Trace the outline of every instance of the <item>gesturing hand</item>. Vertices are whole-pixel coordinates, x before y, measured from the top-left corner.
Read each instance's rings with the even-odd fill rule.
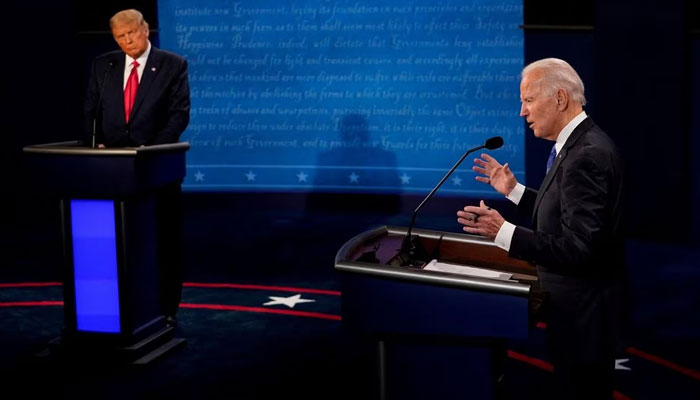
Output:
[[[457,222],[462,225],[465,232],[481,235],[493,240],[495,239],[501,227],[505,221],[498,211],[486,206],[482,199],[479,206],[467,206],[457,212],[458,217]]]
[[[497,191],[506,197],[515,188],[517,181],[506,162],[503,166],[494,158],[487,154],[483,153],[480,158],[473,159],[475,164],[472,169],[479,174],[485,175],[483,176],[477,175],[475,179],[481,182],[489,184]]]

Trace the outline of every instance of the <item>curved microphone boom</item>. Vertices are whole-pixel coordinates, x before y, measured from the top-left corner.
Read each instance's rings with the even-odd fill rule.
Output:
[[[487,139],[483,145],[467,150],[462,156],[423,200],[414,211],[410,222],[406,236],[403,241],[400,252],[402,256],[401,266],[417,266],[415,256],[419,245],[416,241],[417,237],[412,237],[411,233],[416,219],[417,214],[423,206],[434,194],[470,153],[483,149],[494,150],[503,146],[504,142],[503,137],[497,136]]]

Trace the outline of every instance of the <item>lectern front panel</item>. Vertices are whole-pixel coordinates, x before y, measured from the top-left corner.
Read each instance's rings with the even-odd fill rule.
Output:
[[[84,332],[121,333],[120,319],[118,265],[117,260],[117,243],[114,200],[82,200],[72,199],[70,204],[73,262],[73,271],[75,295],[75,310],[77,330]]]

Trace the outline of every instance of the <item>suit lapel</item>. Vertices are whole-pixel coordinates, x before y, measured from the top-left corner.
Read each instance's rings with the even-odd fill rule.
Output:
[[[563,148],[557,155],[553,164],[551,168],[545,177],[538,191],[535,202],[534,209],[535,210],[532,217],[532,221],[535,222],[539,205],[545,192],[546,192],[550,185],[557,171],[559,166],[566,156],[568,152],[568,148]]]
[[[117,57],[117,62],[110,73],[111,75],[108,85],[105,88],[104,98],[115,99],[120,99],[116,107],[118,120],[125,121],[124,100],[124,79],[125,57],[122,53],[121,57]]]
[[[545,193],[549,188],[561,164],[565,159],[569,151],[579,139],[585,131],[589,130],[593,124],[591,118],[587,116],[574,130],[569,137],[561,150],[557,155],[553,164],[550,170],[545,177],[538,191],[534,206],[534,210],[532,218],[532,222],[536,224],[539,205]]]
[[[159,71],[159,58],[157,50],[153,47],[152,47],[142,74],[132,111],[130,117],[130,121],[132,120],[143,100],[147,95],[153,81],[156,75]]]

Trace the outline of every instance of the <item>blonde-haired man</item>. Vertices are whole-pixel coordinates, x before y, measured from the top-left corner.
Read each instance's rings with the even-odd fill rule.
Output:
[[[85,137],[91,147],[135,147],[177,142],[189,123],[190,111],[190,99],[187,61],[179,55],[153,47],[149,40],[149,26],[139,10],[130,9],[118,12],[109,21],[113,37],[120,49],[100,55],[93,61],[84,108]],[[180,182],[175,182],[160,189],[156,199],[157,210],[159,290],[161,312],[173,325],[180,300],[182,284],[182,228],[180,202]]]

